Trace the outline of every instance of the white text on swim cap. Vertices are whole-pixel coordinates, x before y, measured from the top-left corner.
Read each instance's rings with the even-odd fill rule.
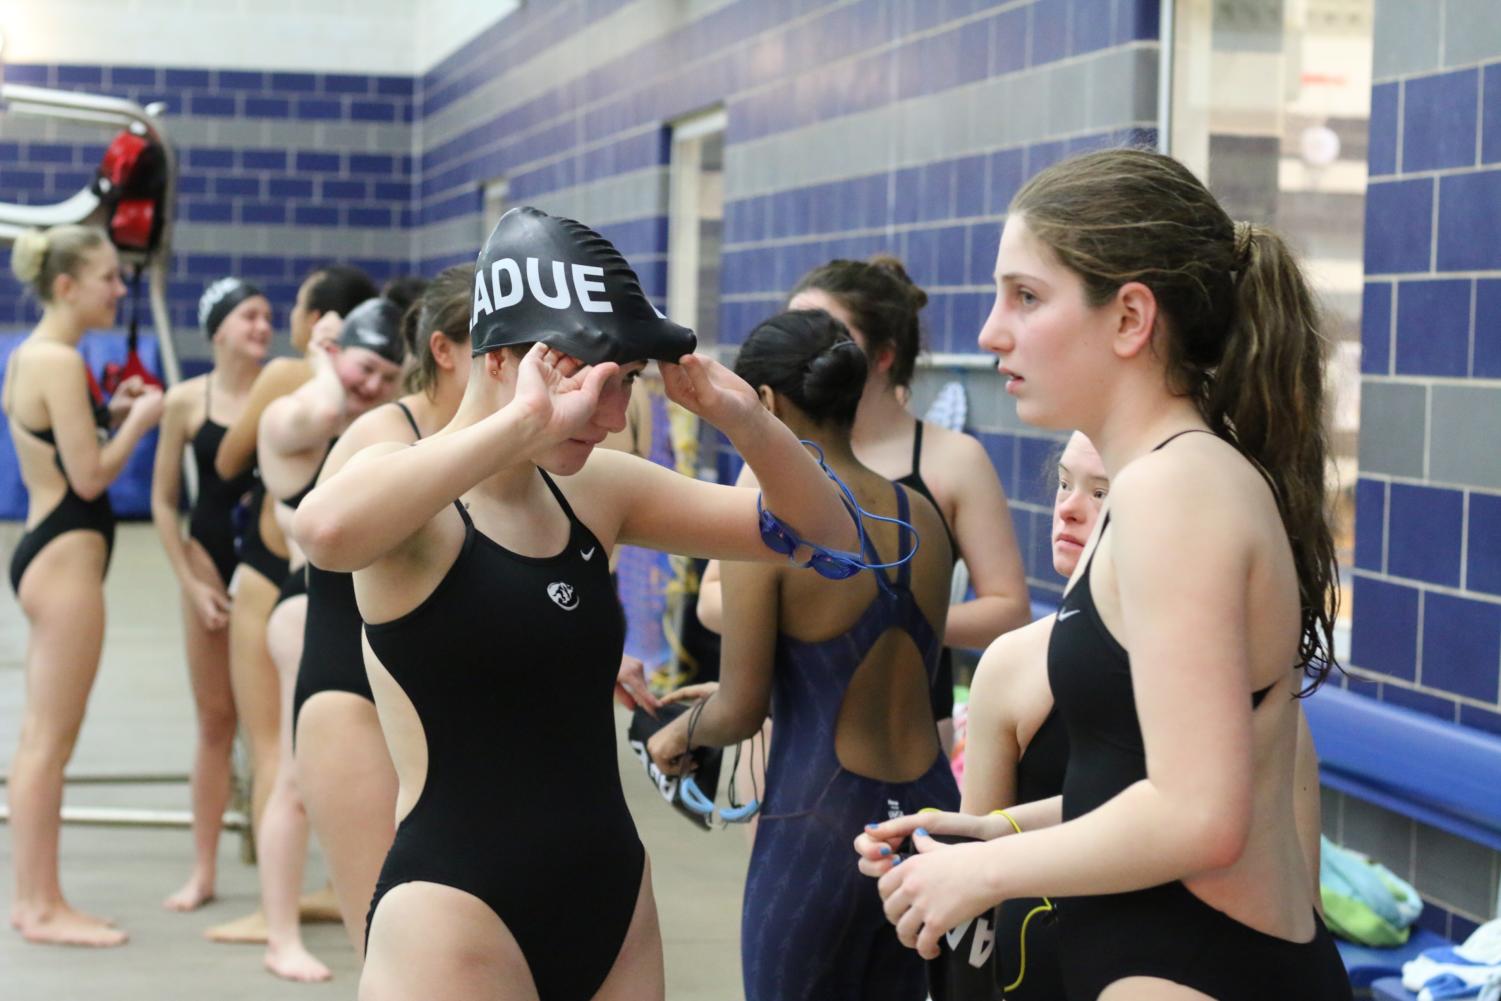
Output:
[[[610,301],[591,298],[591,294],[606,292],[602,267],[549,260],[552,282],[552,291],[544,290],[540,275],[542,261],[532,256],[525,260],[525,281],[522,268],[515,259],[502,258],[493,262],[487,272],[476,273],[471,327],[479,317],[516,305],[528,291],[540,305],[559,310],[571,308],[571,299],[567,275],[571,271],[574,294],[582,311],[607,313],[613,311]]]

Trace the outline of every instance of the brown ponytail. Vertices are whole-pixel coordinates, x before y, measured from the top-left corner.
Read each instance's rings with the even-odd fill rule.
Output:
[[[406,391],[433,393],[436,384],[438,367],[430,346],[431,333],[438,331],[455,344],[468,344],[471,298],[474,279],[474,265],[465,263],[447,268],[426,285],[421,294],[408,308],[403,318],[402,331],[412,363],[405,374]]]
[[[1333,622],[1338,600],[1338,578],[1325,481],[1327,448],[1323,382],[1326,344],[1317,307],[1304,275],[1284,241],[1268,228],[1233,223],[1202,183],[1178,161],[1147,150],[1115,149],[1088,154],[1047,167],[1027,183],[1014,199],[1009,211],[1024,215],[1030,232],[1082,279],[1087,303],[1101,307],[1128,281],[1151,288],[1164,321],[1152,345],[1164,360],[1170,388],[1195,400],[1208,426],[1256,465],[1270,483],[1292,548],[1299,582],[1302,617],[1299,659],[1314,691],[1335,665]]]

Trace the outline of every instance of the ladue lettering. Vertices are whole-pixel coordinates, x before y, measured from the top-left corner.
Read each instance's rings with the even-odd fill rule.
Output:
[[[488,271],[476,273],[471,325],[481,317],[517,305],[527,293],[540,305],[557,310],[569,309],[576,297],[579,308],[588,313],[613,313],[612,303],[594,297],[606,291],[601,267],[558,261],[544,261],[534,257],[526,257],[523,264],[512,258],[502,258],[493,262]],[[543,282],[544,266],[549,273],[550,282]]]

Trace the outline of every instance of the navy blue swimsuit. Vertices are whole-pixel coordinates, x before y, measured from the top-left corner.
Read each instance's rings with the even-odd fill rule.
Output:
[[[846,690],[875,643],[890,629],[904,630],[919,648],[930,684],[938,668],[941,641],[910,590],[910,562],[901,566],[895,584],[875,570],[879,592],[845,635],[813,644],[781,635],[777,638],[772,708],[776,726],[767,773],[767,790],[749,868],[742,918],[743,973],[746,1001],[921,1001],[927,994],[926,966],[919,954],[901,945],[885,916],[877,889],[851,862],[851,841],[865,825],[931,807],[956,811],[960,796],[948,762],[940,751],[925,774],[913,782],[891,783],[854,774],[839,764],[834,739]],[[906,491],[895,485],[900,519],[910,521]],[[867,541],[867,559],[881,562]],[[909,547],[904,529],[899,550]]]

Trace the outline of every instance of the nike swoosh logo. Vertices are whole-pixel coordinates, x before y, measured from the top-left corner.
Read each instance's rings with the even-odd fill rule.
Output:
[[[1076,608],[1064,611],[1060,611],[1057,615],[1057,620],[1060,622],[1074,615],[1079,613],[1081,609]]]
[[[595,553],[596,547],[592,547],[586,551],[581,550],[580,555],[585,561],[589,561]]]

